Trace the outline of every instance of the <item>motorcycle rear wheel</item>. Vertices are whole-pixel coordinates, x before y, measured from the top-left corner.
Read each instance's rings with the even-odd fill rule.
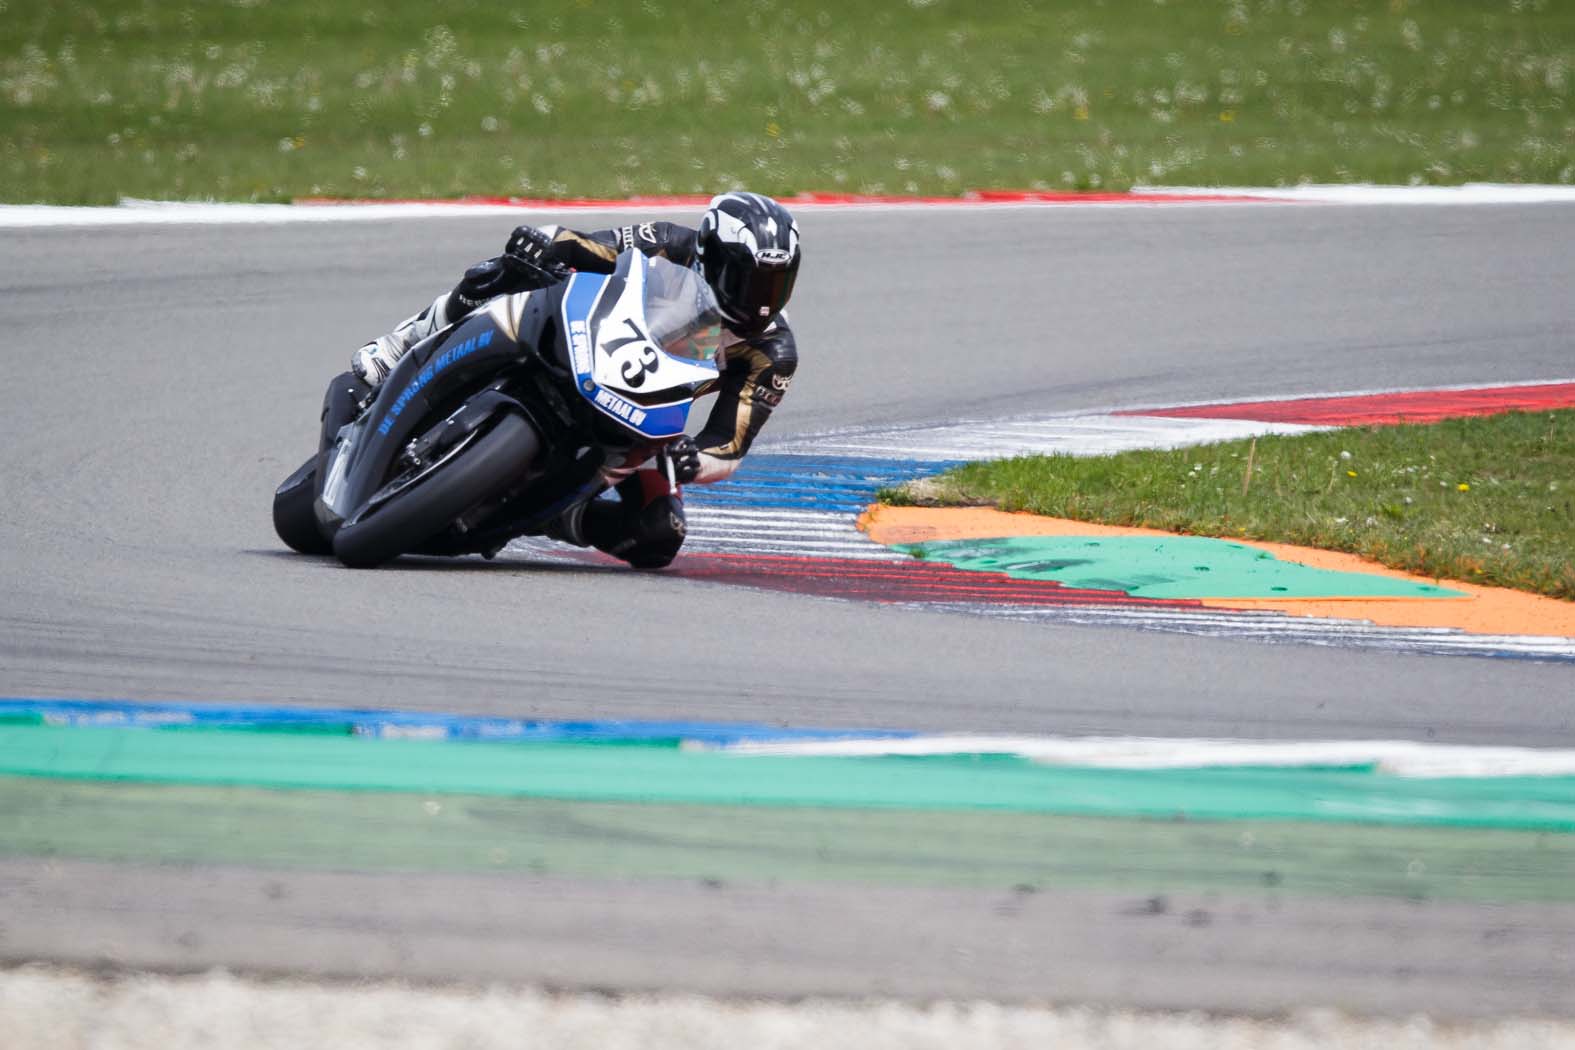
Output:
[[[322,534],[314,511],[316,466],[318,458],[315,454],[284,481],[275,492],[273,504],[273,522],[277,534],[292,550],[309,555],[327,555],[333,552],[332,543]]]
[[[506,414],[487,432],[431,476],[395,496],[363,518],[351,519],[335,533],[332,551],[347,567],[373,568],[419,546],[449,526],[466,511],[503,493],[531,465],[541,446],[532,426],[517,415]]]

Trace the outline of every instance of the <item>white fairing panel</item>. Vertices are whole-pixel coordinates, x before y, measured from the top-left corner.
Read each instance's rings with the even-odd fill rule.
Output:
[[[657,395],[672,389],[672,401],[687,400],[691,395],[686,386],[716,378],[717,368],[679,359],[662,351],[652,338],[646,324],[644,301],[648,264],[631,266],[621,296],[598,327],[592,375],[597,385],[640,396],[645,403],[663,400]]]

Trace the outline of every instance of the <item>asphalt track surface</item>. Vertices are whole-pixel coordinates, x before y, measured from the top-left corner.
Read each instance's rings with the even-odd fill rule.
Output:
[[[1575,675],[1568,666],[1202,639],[1092,627],[1009,623],[768,593],[649,574],[499,561],[411,562],[369,574],[284,554],[268,522],[272,487],[312,449],[322,385],[358,344],[415,310],[506,237],[507,219],[460,218],[316,226],[6,230],[0,237],[0,436],[0,694],[359,704],[529,717],[739,719],[809,726],[1281,738],[1402,738],[1467,743],[1575,745]],[[1257,1010],[1331,1000],[1367,1010],[1570,1010],[1572,910],[1322,901],[1287,909],[1248,899],[1212,902],[1240,922],[1134,924],[1120,894],[1042,900],[1022,937],[991,935],[995,900],[860,887],[744,888],[703,896],[687,884],[505,885],[467,879],[280,876],[14,861],[0,864],[0,896],[10,898],[0,956],[190,967],[214,965],[769,994],[829,992],[1044,998]],[[842,426],[1365,389],[1568,378],[1575,327],[1575,206],[1479,207],[1184,206],[946,212],[820,212],[801,217],[808,257],[793,309],[802,369],[769,432],[773,438]],[[192,883],[241,886],[237,897],[193,892],[179,910],[158,903]],[[567,961],[554,970],[532,946],[545,943]],[[487,899],[487,923],[466,903]],[[375,898],[377,921],[355,918]]]

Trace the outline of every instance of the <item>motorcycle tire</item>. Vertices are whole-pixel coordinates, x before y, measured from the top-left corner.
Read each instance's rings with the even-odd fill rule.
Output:
[[[319,458],[314,455],[284,481],[275,492],[273,503],[273,522],[277,534],[292,550],[309,555],[326,555],[334,552],[330,540],[322,534],[314,511],[316,467]]]
[[[353,568],[373,568],[419,546],[449,526],[466,511],[498,495],[523,474],[537,455],[541,445],[531,425],[517,415],[506,414],[487,432],[434,474],[394,497],[363,518],[354,518],[339,528],[333,539],[333,553],[346,565]]]

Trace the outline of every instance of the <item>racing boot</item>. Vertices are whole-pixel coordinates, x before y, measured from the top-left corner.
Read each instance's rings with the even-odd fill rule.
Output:
[[[376,389],[387,377],[401,358],[417,343],[448,324],[451,305],[455,292],[445,292],[424,310],[403,322],[390,333],[364,345],[352,354],[351,371],[371,388]]]
[[[667,484],[666,479],[657,471],[641,470],[617,485],[617,499],[599,498],[585,501],[567,509],[544,530],[548,537],[580,547],[591,547],[624,561],[636,568],[651,569],[664,567],[674,559],[686,536],[686,517],[681,495]]]
[[[583,501],[568,508],[545,527],[544,534],[549,538],[583,548],[591,546],[591,542],[585,535],[584,522],[587,507],[590,501]]]

